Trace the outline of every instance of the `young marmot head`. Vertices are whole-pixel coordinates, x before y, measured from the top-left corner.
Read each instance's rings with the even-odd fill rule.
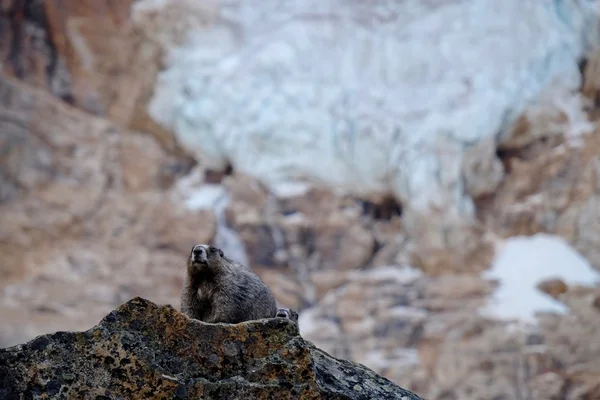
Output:
[[[203,244],[197,244],[192,249],[188,261],[188,271],[192,274],[207,272],[217,272],[227,261],[224,257],[223,251],[216,247]]]

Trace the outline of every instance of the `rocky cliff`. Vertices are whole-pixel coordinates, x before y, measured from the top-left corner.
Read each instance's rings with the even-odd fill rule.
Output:
[[[431,399],[594,399],[600,397],[600,287],[597,280],[600,263],[600,54],[597,50],[598,1],[523,2],[518,0],[353,2],[261,2],[263,9],[237,1],[0,0],[0,347],[22,343],[44,333],[87,329],[125,300],[138,295],[160,304],[178,305],[185,254],[195,242],[213,242],[260,274],[273,290],[280,305],[299,309],[302,336],[334,356],[360,362],[386,378]],[[433,196],[432,208],[419,207]]]
[[[378,399],[419,400],[418,396],[396,385],[361,365],[332,357],[303,339],[298,332],[297,325],[285,319],[270,319],[237,324],[208,324],[190,319],[168,306],[160,306],[141,298],[134,298],[105,316],[99,324],[84,332],[60,332],[40,336],[25,344],[0,350],[0,399],[9,400],[22,398],[135,399],[329,399]]]

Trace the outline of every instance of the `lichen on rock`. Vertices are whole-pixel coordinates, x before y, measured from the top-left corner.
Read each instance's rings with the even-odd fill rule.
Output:
[[[233,324],[210,324],[190,319],[170,306],[159,306],[143,298],[136,297],[106,315],[99,324],[84,332],[60,332],[39,336],[27,343],[0,350],[0,398],[5,399],[29,398],[162,399],[232,399],[236,398],[281,399],[421,399],[416,395],[401,388],[362,365],[334,358],[305,340],[299,335],[297,325],[285,319],[277,318]]]

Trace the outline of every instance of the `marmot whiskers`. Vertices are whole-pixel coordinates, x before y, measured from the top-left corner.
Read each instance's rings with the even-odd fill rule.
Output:
[[[255,273],[226,257],[221,250],[213,246],[198,244],[192,248],[187,264],[187,273],[184,281],[181,299],[181,311],[189,317],[211,323],[239,323],[244,321],[275,317],[277,310],[276,302],[273,294],[263,281]]]

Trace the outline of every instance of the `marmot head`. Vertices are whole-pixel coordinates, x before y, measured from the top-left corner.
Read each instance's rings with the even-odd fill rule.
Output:
[[[295,310],[286,308],[279,308],[276,313],[275,317],[288,319],[298,324],[298,320],[299,316],[297,312]]]
[[[223,264],[227,263],[222,250],[213,246],[202,244],[197,244],[192,249],[188,261],[188,269],[190,273],[203,272],[216,272]]]

